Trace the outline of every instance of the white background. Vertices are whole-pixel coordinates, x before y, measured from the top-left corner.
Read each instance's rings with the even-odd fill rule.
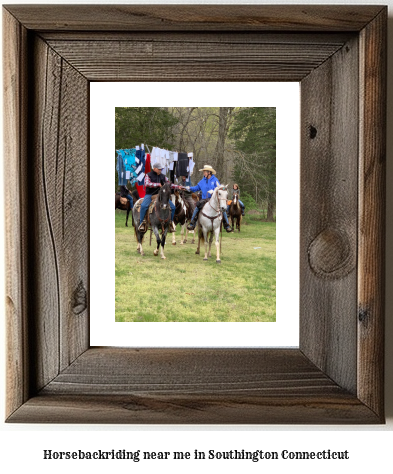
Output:
[[[393,325],[392,318],[393,296],[393,227],[392,212],[393,192],[388,185],[387,198],[387,231],[386,356],[386,388],[385,392],[387,421],[385,426],[182,426],[117,426],[95,425],[91,426],[37,425],[18,425],[0,424],[0,467],[2,471],[53,473],[86,472],[91,466],[96,473],[105,473],[114,468],[119,473],[140,472],[155,469],[161,472],[201,472],[215,472],[220,469],[229,472],[238,472],[240,466],[247,472],[260,472],[264,470],[287,468],[296,473],[312,473],[351,472],[366,473],[378,471],[389,473],[392,469],[391,448],[393,444]],[[125,461],[61,462],[42,461],[42,450],[105,449],[131,449],[149,450],[186,451],[213,449],[218,450],[243,449],[284,450],[307,450],[320,449],[350,450],[350,461],[289,461],[254,463],[248,461],[206,462],[201,466],[200,461],[174,461],[143,463],[130,463]],[[388,131],[393,129],[392,104],[393,25],[392,14],[393,0],[382,2],[375,0],[344,2],[331,2],[324,0],[317,3],[389,4],[389,22]],[[393,182],[393,135],[388,132],[388,162],[387,173],[388,183]],[[0,367],[3,371],[5,363],[4,340],[4,322],[0,326],[2,345]],[[4,377],[1,377],[0,406],[4,406]],[[81,2],[64,1],[59,3],[112,3],[85,0]],[[300,3],[269,0],[268,4]],[[0,300],[4,301],[4,287],[2,283]],[[0,222],[3,226],[3,206],[0,206],[1,217]],[[113,3],[134,3],[117,0]],[[216,1],[212,3],[243,3]],[[4,269],[0,270],[0,277],[4,276]],[[167,0],[158,3],[176,3]],[[303,4],[315,2],[301,0]],[[10,0],[6,3],[21,3]],[[200,1],[188,3],[210,3]],[[4,231],[0,228],[0,239]],[[262,3],[250,1],[245,3]]]
[[[299,306],[299,168],[300,106],[299,83],[116,83],[90,83],[91,154],[93,165],[90,170],[91,188],[102,188],[102,194],[91,199],[90,264],[91,345],[154,347],[298,347],[298,329],[299,315],[293,310]],[[164,106],[200,107],[215,106],[276,107],[277,121],[277,304],[277,322],[273,323],[207,323],[116,323],[114,318],[115,304],[114,265],[115,255],[115,233],[113,223],[113,161],[115,146],[114,110],[116,106]],[[194,186],[203,176],[197,169],[192,176]],[[136,243],[130,223],[130,245],[135,251]],[[153,251],[153,247],[145,246],[145,253]],[[291,191],[291,200],[287,199],[287,190]],[[109,224],[96,226],[99,221]],[[130,272],[132,272],[132,260],[130,259]],[[196,258],[193,251],[189,258]],[[258,248],[254,256],[258,259]],[[130,148],[138,144],[128,144]]]

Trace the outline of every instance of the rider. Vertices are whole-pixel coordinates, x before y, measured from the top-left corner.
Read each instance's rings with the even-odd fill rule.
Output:
[[[241,200],[240,202],[240,191],[239,187],[236,183],[233,185],[232,196],[232,201],[236,193],[239,199],[238,200],[241,209],[242,216],[245,216],[245,206]],[[230,205],[227,205],[227,214],[229,214],[229,211]]]
[[[218,180],[215,175],[215,171],[210,165],[205,165],[203,169],[198,171],[203,171],[204,177],[196,186],[190,187],[186,186],[188,190],[193,192],[202,191],[202,200],[197,203],[192,217],[191,221],[187,227],[188,230],[193,230],[196,225],[199,211],[210,198],[211,197],[211,193],[218,186],[220,186],[220,182]],[[228,218],[226,213],[224,210],[223,215],[224,220],[223,225],[227,232],[232,232],[232,228],[229,224]]]
[[[147,211],[152,200],[152,196],[159,193],[159,188],[163,186],[168,180],[165,175],[161,174],[163,167],[160,163],[153,163],[153,170],[146,174],[144,180],[144,184],[146,188],[146,192],[145,196],[141,205],[140,214],[140,224],[138,230],[142,232],[146,232],[147,228],[147,224],[144,220],[145,215]],[[173,221],[175,212],[175,206],[170,199],[169,203],[171,210],[171,224],[169,227],[169,232],[175,232],[176,227]],[[171,185],[171,189],[184,189],[184,187],[172,184]]]
[[[130,190],[124,185],[120,185],[120,193],[121,197],[128,199],[128,200],[130,204],[130,209],[133,209],[133,198],[131,194],[130,195]]]
[[[192,210],[194,210],[195,206],[195,203],[192,197],[192,192],[186,189],[184,193],[184,198],[189,204],[190,205]],[[191,180],[187,177],[189,176],[181,176],[180,182],[182,186],[183,186],[186,188],[191,186]]]

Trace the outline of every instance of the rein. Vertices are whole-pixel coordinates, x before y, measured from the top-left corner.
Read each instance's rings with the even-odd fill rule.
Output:
[[[202,215],[211,220],[212,224],[212,231],[213,233],[214,229],[213,221],[217,218],[222,214],[221,211],[216,209],[211,205],[210,200],[209,199],[208,203],[213,210],[218,213],[217,215],[212,217],[207,215],[202,211],[204,210],[200,211],[202,212]],[[222,221],[221,224],[222,226]]]
[[[160,214],[159,216],[159,211],[157,206],[158,206],[159,199],[157,199],[154,208],[156,216],[160,222],[161,223],[162,233],[164,233],[164,229],[165,225],[168,221],[169,220],[171,215],[170,212],[167,219],[161,219]],[[169,212],[170,210],[170,206],[169,208]]]

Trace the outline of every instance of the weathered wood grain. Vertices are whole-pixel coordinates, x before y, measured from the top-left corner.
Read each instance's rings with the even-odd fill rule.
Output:
[[[93,9],[86,5],[51,5],[51,9],[45,5],[6,5],[5,7],[21,21],[26,27],[37,31],[54,30],[70,30],[111,31],[118,30],[188,31],[192,30],[205,31],[306,31],[358,31],[365,27],[369,21],[379,13],[382,7],[372,5],[368,6],[334,5],[259,5],[177,5],[173,7],[166,5],[103,5]]]
[[[301,156],[301,194],[300,307],[301,326],[300,335],[300,348],[319,368],[352,393],[356,394],[356,316],[357,282],[356,266],[357,254],[357,198],[358,160],[358,49],[356,41],[349,41],[342,49],[301,82],[302,107],[301,132],[302,151]]]
[[[27,353],[27,319],[26,314],[28,302],[26,291],[26,249],[26,192],[27,176],[23,160],[26,153],[26,130],[24,118],[27,106],[25,83],[27,74],[26,67],[27,31],[7,12],[3,12],[3,66],[4,88],[4,107],[3,111],[4,123],[4,171],[6,180],[13,185],[6,186],[4,195],[5,205],[5,238],[6,252],[5,261],[6,273],[5,301],[7,333],[7,380],[6,409],[7,413],[11,413],[27,400],[29,395],[29,367]]]
[[[35,63],[34,68],[35,83],[33,103],[34,114],[33,121],[35,128],[32,158],[33,170],[30,181],[34,188],[35,213],[32,225],[35,230],[34,280],[35,308],[35,327],[37,342],[36,384],[38,390],[55,377],[60,370],[67,366],[88,347],[88,323],[87,300],[88,276],[88,114],[88,86],[86,80],[40,39],[36,38],[34,46]]]
[[[360,133],[359,194],[358,293],[358,372],[359,398],[377,413],[383,413],[384,343],[385,261],[385,218],[386,186],[385,182],[386,170],[386,82],[379,79],[386,76],[386,63],[387,41],[385,25],[387,20],[387,13],[385,9],[375,20],[363,30],[360,36],[361,59],[360,70]]]
[[[218,81],[259,80],[271,81],[288,80],[300,81],[341,47],[341,43],[312,43],[309,37],[308,42],[288,43],[263,42],[258,43],[216,42],[196,42],[197,35],[193,34],[193,41],[134,41],[102,41],[75,41],[53,40],[49,41],[50,46],[55,50],[69,63],[89,80],[126,81],[134,80],[157,81],[163,80],[167,81],[200,80]]]
[[[237,423],[257,424],[278,423],[285,419],[295,423],[377,423],[377,417],[363,406],[355,396],[342,389],[313,365],[299,350],[201,349],[147,349],[137,350],[127,349],[93,348],[86,352],[46,387],[38,396],[33,398],[11,417],[10,421],[17,422],[54,423],[206,423],[210,424]]]

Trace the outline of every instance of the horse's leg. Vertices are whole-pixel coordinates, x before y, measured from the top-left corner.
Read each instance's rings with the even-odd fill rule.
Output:
[[[144,254],[142,245],[144,236],[144,234],[138,232],[139,238],[138,237],[139,245],[139,250],[141,255],[143,256]]]
[[[209,244],[208,257],[211,257],[211,248],[214,235],[214,233],[212,232],[210,233]]]
[[[162,234],[161,245],[161,257],[162,259],[166,259],[165,255],[164,254],[164,245],[165,247],[166,236],[168,231],[168,227],[166,227],[164,233]]]
[[[208,260],[208,231],[203,230],[204,239],[205,247],[205,255],[204,260]]]
[[[155,256],[158,256],[158,250],[160,246],[161,242],[160,236],[158,230],[159,229],[155,226],[152,226],[152,229],[156,237],[157,247],[155,251],[153,252]]]
[[[199,228],[198,226],[198,242],[197,249],[195,253],[198,254],[200,254],[200,245],[202,237],[202,232]]]
[[[175,235],[176,237],[176,232],[173,232],[172,235],[172,245],[176,245],[176,239]]]
[[[128,228],[128,220],[130,209],[128,209],[127,211],[126,218],[126,222],[125,224]]]
[[[215,230],[215,234],[216,256],[216,263],[221,263],[219,251],[220,247],[219,241],[220,227],[219,227]]]
[[[199,224],[197,223],[195,228],[194,231],[193,237],[191,243],[194,244],[195,242],[195,235],[198,235],[199,231]]]
[[[184,232],[185,224],[184,224],[182,225],[181,226],[181,239],[180,243],[182,246],[185,242],[184,237]]]

